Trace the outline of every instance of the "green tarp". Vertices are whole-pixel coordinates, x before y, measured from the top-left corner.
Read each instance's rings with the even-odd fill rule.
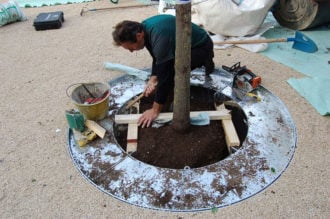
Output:
[[[276,43],[270,43],[268,49],[261,54],[292,68],[301,73],[306,77],[297,79],[295,78],[291,78],[287,81],[295,90],[316,108],[317,111],[322,115],[330,115],[330,24],[329,24],[306,31],[300,31],[305,35],[312,39],[318,45],[318,51],[314,53],[307,53],[292,48],[292,42]],[[267,38],[286,38],[295,36],[295,31],[283,27],[278,24],[270,13],[267,17],[265,22],[274,22],[274,27],[266,32],[263,36]]]

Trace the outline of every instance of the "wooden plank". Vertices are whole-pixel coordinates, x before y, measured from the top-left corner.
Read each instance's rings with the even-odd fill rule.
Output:
[[[210,116],[210,120],[216,120],[231,119],[231,115],[228,110],[222,110],[220,111],[200,111],[190,112],[190,117],[195,117],[202,112],[206,112]],[[115,115],[115,122],[118,124],[126,124],[137,123],[138,120],[142,114],[126,114],[122,115]],[[160,113],[157,119],[164,120],[172,119],[173,117],[173,113]]]
[[[128,153],[135,152],[137,149],[138,131],[138,125],[135,123],[130,123],[129,125],[128,123],[127,138],[127,145],[126,152]]]
[[[106,131],[104,128],[94,121],[90,120],[86,120],[85,123],[86,127],[87,127],[96,133],[99,137],[103,139],[105,135]]]
[[[227,145],[229,152],[230,154],[231,152],[230,147],[235,146],[240,146],[240,141],[237,134],[236,130],[233,123],[231,119],[229,120],[222,120],[222,125],[225,133],[225,137]]]

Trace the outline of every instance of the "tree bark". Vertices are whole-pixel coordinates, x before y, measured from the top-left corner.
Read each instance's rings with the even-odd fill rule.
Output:
[[[191,61],[191,2],[183,4],[176,4],[176,39],[175,62],[175,80],[173,114],[173,122],[172,124],[174,129],[179,132],[188,132],[190,125],[190,83]]]

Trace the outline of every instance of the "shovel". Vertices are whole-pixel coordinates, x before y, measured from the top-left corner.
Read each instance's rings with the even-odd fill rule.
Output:
[[[117,9],[121,9],[134,8],[138,8],[152,6],[157,4],[138,4],[136,5],[130,5],[124,6],[112,7],[102,8],[98,8],[88,9],[87,7],[83,7],[80,13],[80,16],[82,16],[86,13],[90,11],[94,11],[92,12],[99,11],[112,10]]]
[[[231,40],[220,42],[215,42],[213,43],[217,45],[230,44],[251,44],[264,43],[283,42],[289,42],[293,41],[293,43],[292,48],[305,52],[312,53],[317,52],[318,48],[314,41],[309,38],[303,34],[301,32],[297,31],[294,38],[285,38],[265,39],[246,40],[238,41],[229,41]]]

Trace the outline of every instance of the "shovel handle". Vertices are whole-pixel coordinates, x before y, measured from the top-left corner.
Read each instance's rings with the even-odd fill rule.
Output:
[[[80,13],[80,16],[83,16],[84,13],[90,11],[94,11],[92,12],[98,11],[111,10],[115,9],[119,9],[136,8],[145,7],[150,6],[157,5],[159,4],[138,4],[136,5],[119,6],[115,7],[97,8],[89,9],[87,7],[83,7]],[[115,4],[117,4],[116,2]]]
[[[234,41],[226,40],[228,41],[218,42],[214,42],[215,45],[233,44],[251,44],[266,43],[281,42],[285,42],[289,41],[285,38],[278,38],[274,39],[262,39],[248,40]]]

